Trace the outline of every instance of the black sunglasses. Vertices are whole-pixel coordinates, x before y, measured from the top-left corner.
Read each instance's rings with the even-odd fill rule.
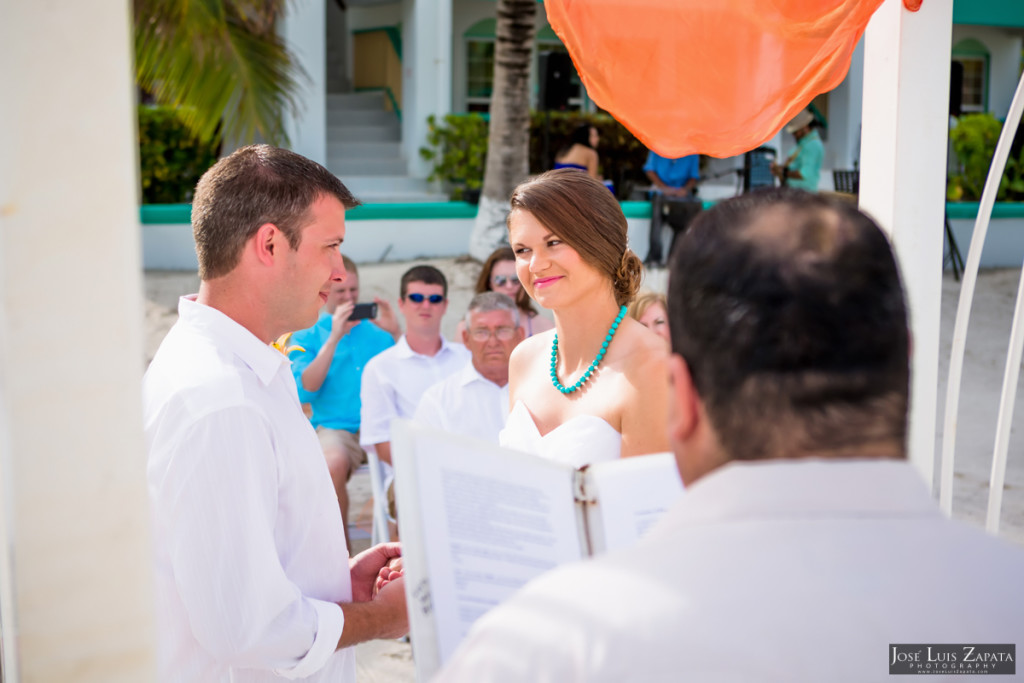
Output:
[[[439,294],[433,294],[426,296],[420,293],[412,293],[405,295],[407,299],[417,304],[421,303],[425,300],[432,304],[438,304],[444,301],[444,296]]]

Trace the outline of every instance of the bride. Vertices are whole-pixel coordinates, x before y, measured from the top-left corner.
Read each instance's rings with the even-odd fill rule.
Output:
[[[627,223],[618,203],[601,183],[576,170],[549,171],[518,186],[512,195],[508,226],[510,244],[516,255],[516,272],[525,290],[539,305],[552,310],[556,329],[537,334],[519,344],[510,360],[509,382],[512,411],[501,437],[502,444],[579,466],[595,462],[668,450],[666,430],[668,392],[665,342],[641,324],[625,315],[626,307],[638,289],[643,269],[639,258],[627,248]]]

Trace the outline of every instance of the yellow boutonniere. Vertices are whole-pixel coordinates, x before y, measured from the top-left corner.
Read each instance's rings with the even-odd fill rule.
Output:
[[[278,338],[277,340],[271,343],[271,346],[287,356],[294,351],[298,351],[305,352],[305,348],[301,346],[297,345],[288,346],[288,342],[293,333],[287,333]]]

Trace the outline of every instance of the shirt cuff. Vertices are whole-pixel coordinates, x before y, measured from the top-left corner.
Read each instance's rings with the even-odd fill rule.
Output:
[[[321,670],[337,649],[344,625],[344,614],[340,606],[334,603],[318,600],[308,600],[316,612],[317,624],[317,629],[312,646],[296,665],[288,669],[276,670],[275,673],[290,679],[305,678]]]

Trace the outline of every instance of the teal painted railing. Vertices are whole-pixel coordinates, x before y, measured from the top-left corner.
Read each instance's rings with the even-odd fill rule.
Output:
[[[476,217],[477,206],[456,200],[452,202],[398,203],[374,203],[362,205],[345,213],[347,220],[415,220],[438,219],[463,219]],[[140,220],[142,224],[186,224],[191,222],[191,204],[169,204],[165,205],[145,205],[140,208]],[[955,202],[946,204],[946,214],[951,219],[975,219],[979,206],[977,202]],[[642,219],[650,218],[651,209],[649,201],[622,201],[621,205],[625,218]],[[995,203],[992,218],[1024,218],[1024,203]],[[703,202],[705,210],[714,205],[714,201],[707,200]]]

